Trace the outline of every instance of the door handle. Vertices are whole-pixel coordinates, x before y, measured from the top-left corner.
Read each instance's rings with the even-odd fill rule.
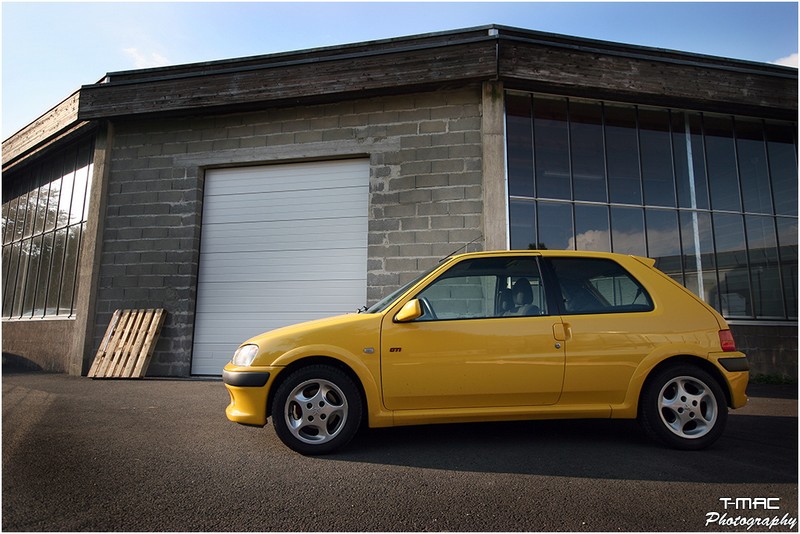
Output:
[[[553,335],[556,341],[566,341],[566,331],[562,323],[557,323],[553,325]]]
[[[571,339],[571,325],[568,323],[555,323],[553,326],[553,333],[555,340],[560,341],[566,341]]]

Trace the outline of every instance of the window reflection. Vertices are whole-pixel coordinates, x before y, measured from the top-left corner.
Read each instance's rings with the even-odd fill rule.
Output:
[[[560,203],[538,202],[538,211],[539,241],[536,248],[552,250],[559,250],[572,249],[574,244],[572,220],[572,205],[565,203]]]
[[[722,213],[713,213],[713,220],[714,235],[716,244],[716,252],[719,284],[712,296],[718,309],[722,310],[723,315],[730,317],[750,317],[752,312],[747,254],[742,216]]]
[[[600,103],[581,102],[570,102],[569,108],[571,149],[573,181],[573,193],[575,200],[604,202],[608,202],[606,187],[604,146],[602,124],[602,107]]]
[[[611,251],[608,208],[606,206],[588,205],[581,205],[579,204],[575,206],[575,230],[576,236],[574,242],[574,247],[570,247],[578,250],[599,251]]]
[[[566,99],[554,99],[534,97],[534,143],[536,187],[536,193],[539,198],[566,199],[571,199]]]
[[[783,293],[780,279],[776,231],[773,218],[760,216],[746,216],[745,221],[750,267],[754,300],[753,305],[756,317],[769,318],[784,317]]]
[[[533,141],[531,113],[531,96],[520,96],[511,94],[506,97],[506,123],[508,179],[509,195],[514,196],[525,196],[534,197],[533,160]]]
[[[630,254],[642,256],[646,256],[645,238],[644,229],[643,212],[642,208],[611,207],[611,214],[612,242],[612,251],[623,254]]]
[[[797,150],[795,142],[795,126],[786,124],[779,124],[767,122],[765,128],[769,158],[769,165],[775,203],[775,210],[776,214],[797,216],[798,199],[798,177]]]
[[[507,97],[510,240],[512,248],[605,250],[653,257],[660,268],[730,318],[793,319],[797,317],[797,211],[798,173],[795,123],[575,99],[548,97],[510,92]]]
[[[510,205],[511,235],[511,248],[519,250],[537,249],[536,242],[536,224],[535,203],[532,201],[520,200],[511,200]]]
[[[762,125],[760,121],[744,120],[736,120],[736,135],[739,175],[740,175],[744,208],[745,212],[773,214],[771,189],[768,171],[766,147],[764,142]]]
[[[701,117],[699,113],[678,112],[671,113],[672,121],[672,140],[674,159],[674,164],[679,207],[697,209],[708,209],[709,206],[704,147],[702,138]]]
[[[676,210],[668,210],[646,209],[646,235],[648,247],[648,257],[656,259],[656,267],[681,283],[683,283],[681,260],[680,236]]]
[[[711,290],[717,287],[717,277],[711,216],[708,212],[682,211],[679,213],[683,261],[684,285],[707,302],[712,303]]]
[[[787,313],[788,318],[798,318],[798,306],[797,302],[798,292],[798,223],[797,219],[782,218],[777,218],[777,227],[779,250],[779,257],[781,268],[781,275],[784,291]]]
[[[741,202],[736,167],[736,157],[733,137],[732,120],[728,117],[722,117],[706,116],[704,121],[706,148],[710,187],[712,209],[719,210],[741,211]]]
[[[636,112],[634,107],[605,106],[605,130],[610,200],[614,203],[635,204],[642,204],[641,182],[639,172],[638,144],[636,130]]]
[[[644,189],[644,201],[645,205],[674,207],[676,205],[675,198],[675,185],[673,175],[670,136],[669,115],[666,110],[655,110],[641,109],[639,115],[639,134],[641,153],[642,174]]]

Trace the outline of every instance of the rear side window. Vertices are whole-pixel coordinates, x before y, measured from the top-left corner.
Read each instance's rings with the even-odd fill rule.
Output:
[[[596,258],[552,258],[550,262],[558,281],[565,314],[589,314],[639,312],[651,311],[654,307],[651,298],[642,285],[617,263],[611,260]]]

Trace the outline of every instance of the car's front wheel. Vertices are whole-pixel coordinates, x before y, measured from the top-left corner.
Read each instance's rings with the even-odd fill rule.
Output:
[[[280,439],[290,448],[302,454],[312,455],[328,453],[348,443],[356,433],[360,424],[362,411],[362,402],[357,386],[347,374],[336,368],[323,365],[313,365],[296,370],[282,382],[274,397],[271,414],[275,430]]]
[[[704,370],[692,365],[675,365],[658,371],[647,382],[640,401],[639,418],[644,428],[653,437],[677,449],[694,450],[706,448],[717,440],[723,432],[727,418],[727,405],[725,396],[718,382]]]

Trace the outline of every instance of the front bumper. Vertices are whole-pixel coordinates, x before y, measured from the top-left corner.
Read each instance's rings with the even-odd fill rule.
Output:
[[[230,403],[226,409],[226,415],[229,420],[243,424],[261,426],[266,425],[268,417],[267,410],[267,401],[270,387],[276,375],[280,368],[265,368],[239,367],[229,364],[223,371],[223,381],[230,396]]]

